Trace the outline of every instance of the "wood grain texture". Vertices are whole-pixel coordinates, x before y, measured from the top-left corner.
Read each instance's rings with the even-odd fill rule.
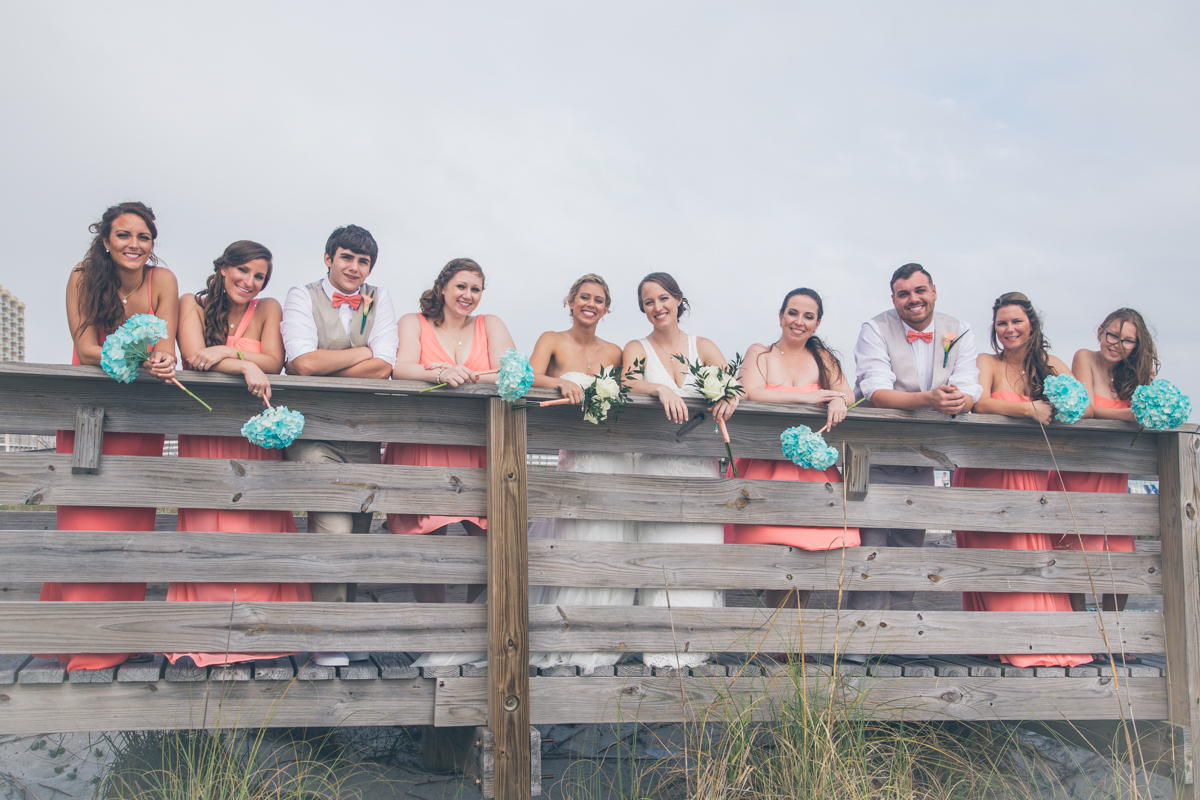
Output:
[[[664,583],[673,588],[786,589],[912,591],[1040,591],[1051,585],[1058,591],[1090,592],[1091,581],[1108,592],[1162,594],[1162,557],[1156,554],[1098,554],[1075,551],[1035,551],[929,548],[853,548],[829,551],[808,551],[777,545],[676,545],[531,539],[527,542],[529,579],[535,585],[594,587],[637,587]],[[232,533],[0,531],[0,582],[143,580],[147,581],[350,582],[369,583],[411,582],[486,583],[487,541],[477,537],[423,537],[287,534],[266,537]]]
[[[488,629],[487,726],[494,735],[494,784],[497,797],[506,798],[530,798],[529,685],[528,524],[526,450],[526,413],[497,398],[490,398],[487,408],[488,450],[488,481],[487,504],[488,528]]]
[[[1015,532],[1070,533],[1076,528],[1063,493],[876,485],[864,501],[845,505],[835,484],[534,471],[528,475],[528,513],[535,517],[819,525],[871,527],[947,528]],[[122,506],[137,504],[229,509],[305,508],[321,511],[359,511],[486,515],[486,470],[477,469],[360,465],[333,465],[245,460],[105,457],[100,477],[71,475],[69,454],[0,454],[0,503]],[[1073,494],[1071,505],[1081,534],[1157,534],[1159,501],[1152,495]]]
[[[241,727],[416,725],[433,724],[434,682],[418,679],[407,681],[267,681],[179,683],[115,683],[100,685],[21,686],[5,687],[0,697],[0,734],[26,734],[64,732]]]
[[[103,432],[105,411],[103,407],[79,405],[76,413],[72,473],[78,475],[98,475],[103,442]]]
[[[849,501],[861,501],[865,499],[868,493],[870,458],[870,448],[864,445],[854,444],[846,444],[844,449],[843,462],[843,478],[845,498]]]
[[[1200,518],[1200,437],[1183,434],[1160,434],[1160,511],[1164,585],[1163,615],[1168,644],[1166,654],[1167,672],[1170,688],[1170,722],[1190,730],[1190,751],[1183,752],[1184,762],[1176,765],[1176,775],[1194,775],[1197,745],[1200,741]]]
[[[531,678],[531,718],[533,724],[566,723],[667,722],[689,720],[720,721],[728,714],[750,713],[751,719],[770,720],[781,703],[793,698],[801,688],[818,702],[828,702],[833,695],[851,712],[878,718],[915,720],[945,718],[961,720],[1030,719],[1118,719],[1122,703],[1137,710],[1138,719],[1161,719],[1166,713],[1166,681],[1160,678],[1129,679],[1122,687],[1119,700],[1112,678],[1063,678],[1051,682],[1034,678],[843,678],[833,681],[824,676],[773,678]],[[479,724],[486,707],[484,679],[454,678],[441,680],[436,691],[437,719],[452,725]]]
[[[923,653],[1065,653],[1098,652],[1104,649],[1095,614],[991,612],[985,618],[971,612],[904,612],[806,611],[799,622],[794,616],[747,608],[685,608],[530,605],[528,649],[539,651],[651,651],[776,652],[802,649],[811,652],[899,653],[919,648]],[[487,649],[487,609],[481,605],[453,604],[431,608],[429,604],[238,603],[231,612],[227,603],[73,603],[67,616],[59,603],[15,602],[0,605],[0,652],[225,652],[261,652],[336,650],[438,652]],[[1126,652],[1159,654],[1165,651],[1162,615],[1147,613],[1102,615],[1114,648],[1122,641]]]

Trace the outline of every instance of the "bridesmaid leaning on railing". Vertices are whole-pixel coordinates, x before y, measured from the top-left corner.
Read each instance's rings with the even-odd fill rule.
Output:
[[[1043,335],[1040,317],[1027,297],[1019,292],[1008,292],[994,302],[991,341],[995,355],[979,354],[978,359],[983,395],[973,408],[974,413],[1032,418],[1044,425],[1052,424],[1054,409],[1044,396],[1044,380],[1051,375],[1071,375],[1065,363],[1049,353],[1049,344]],[[999,592],[968,592],[963,595],[964,611],[1072,611],[1066,593]],[[958,468],[954,474],[954,485],[959,487],[1047,491],[1049,475],[1045,470]],[[1047,534],[956,531],[959,547],[997,549],[1052,550],[1052,536]],[[1074,666],[1091,662],[1091,654],[1016,654],[999,656],[1001,661],[1019,667],[1050,666]]]
[[[100,221],[89,228],[95,236],[82,261],[69,274],[66,295],[67,316],[74,345],[72,364],[100,365],[103,341],[130,317],[139,314],[152,314],[166,321],[168,337],[156,344],[144,367],[152,376],[166,380],[174,377],[176,327],[178,319],[178,290],[174,274],[159,265],[153,249],[157,234],[153,210],[139,202],[127,202],[107,208]],[[57,530],[124,531],[154,531],[156,508],[57,506]],[[135,582],[107,583],[44,583],[39,600],[47,601],[144,601],[146,584]],[[162,456],[164,435],[109,431],[103,438],[103,456]],[[99,669],[122,664],[130,655],[126,653],[56,655],[69,672],[81,669]],[[74,430],[59,430],[56,439],[57,453],[73,453]]]
[[[272,254],[265,246],[251,241],[239,241],[229,245],[218,259],[203,291],[180,297],[179,348],[187,368],[244,376],[249,393],[269,404],[272,389],[268,375],[278,375],[283,366],[284,348],[280,328],[282,309],[277,300],[258,297],[272,277]],[[172,582],[168,588],[167,601],[253,602],[312,601],[308,583]],[[209,532],[258,533],[297,533],[293,515],[289,510],[231,510],[179,508],[178,531],[202,534]],[[179,435],[179,457],[282,461],[282,450],[260,448],[241,436]],[[172,664],[187,654],[199,666],[273,658],[288,654],[265,654],[192,653],[166,655]]]
[[[739,375],[748,400],[772,403],[800,403],[827,406],[826,428],[831,428],[845,419],[853,390],[842,370],[836,353],[829,349],[816,333],[823,319],[823,303],[818,292],[801,287],[786,294],[779,313],[780,337],[771,345],[754,344],[748,350]],[[725,526],[725,542],[733,544],[781,544],[808,550],[827,550],[860,545],[859,529],[751,524],[730,524]],[[803,468],[787,460],[755,459],[737,459],[737,474],[746,479],[789,480],[841,483],[842,475],[833,465],[824,471]],[[767,590],[766,601],[773,607],[806,607],[810,593],[806,590]]]
[[[1131,308],[1121,308],[1109,314],[1097,329],[1098,351],[1082,349],[1075,354],[1072,366],[1073,373],[1085,386],[1091,399],[1094,416],[1100,419],[1135,421],[1131,406],[1134,389],[1152,382],[1160,367],[1153,338],[1141,314]],[[1128,473],[1068,472],[1050,475],[1050,489],[1079,492],[1128,493]],[[1054,548],[1093,551],[1134,552],[1134,536],[1115,535],[1067,535],[1056,537]],[[1124,610],[1128,594],[1107,594],[1102,599],[1103,611]],[[1084,594],[1074,593],[1069,596],[1075,611],[1086,611]]]

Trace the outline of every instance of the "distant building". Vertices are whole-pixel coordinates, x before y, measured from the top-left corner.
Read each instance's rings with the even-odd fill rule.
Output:
[[[25,304],[10,292],[0,286],[0,361],[8,361],[25,362],[25,331],[24,316]]]

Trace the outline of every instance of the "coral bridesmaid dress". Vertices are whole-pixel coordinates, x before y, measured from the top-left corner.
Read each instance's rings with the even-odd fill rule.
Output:
[[[1042,593],[964,592],[963,597],[964,611],[1072,611],[1068,595],[1064,593]],[[1047,491],[1049,473],[1039,470],[960,468],[955,471],[953,485],[957,487]],[[1052,550],[1052,536],[1047,534],[956,531],[958,547],[969,548],[1042,550]],[[1048,666],[1076,666],[1093,661],[1091,654],[1013,654],[999,656],[1001,661],[1019,667]],[[1013,402],[1029,402],[1031,398],[1009,391],[992,392],[993,398]]]
[[[214,582],[172,582],[168,589],[166,601],[253,602],[311,602],[309,583],[236,583]],[[182,532],[295,533],[297,529],[291,511],[192,509],[180,508],[178,514],[177,531]],[[262,448],[239,436],[212,436],[179,434],[179,457],[184,458],[215,458],[245,460],[282,461],[282,451]],[[171,664],[184,655],[190,656],[197,665],[201,666],[280,657],[292,653],[227,654],[223,653],[178,653],[166,655]],[[248,352],[261,353],[261,342],[241,337],[253,316],[257,300],[253,300],[247,309],[237,330],[227,340],[226,345]]]
[[[1128,474],[1117,473],[1065,472],[1059,473],[1052,471],[1049,478],[1049,490],[1054,491],[1101,493],[1128,493]],[[1054,549],[1065,549],[1095,551],[1135,552],[1135,541],[1132,535],[1078,535],[1068,534],[1053,537]],[[1092,398],[1094,406],[1111,409],[1130,409],[1131,402],[1096,396]]]
[[[793,546],[805,550],[826,550],[861,545],[858,528],[847,529],[824,527],[810,527],[752,524],[727,524],[724,528],[724,541],[728,544],[776,544]],[[823,471],[803,468],[788,460],[754,459],[735,459],[739,477],[750,479],[802,481],[841,483],[843,477],[835,466]],[[767,384],[766,389],[798,393],[808,393],[821,390],[818,383],[799,387]]]
[[[399,443],[387,443],[382,461],[386,465],[487,468],[487,448],[482,446]],[[394,534],[426,534],[454,522],[469,521],[486,530],[487,526],[486,517],[403,514],[387,514],[388,530]],[[422,314],[417,316],[421,325],[420,346],[420,364],[425,365],[439,362],[450,364],[456,363],[446,352],[438,340],[428,319]],[[489,361],[488,342],[483,315],[477,315],[472,349],[463,366],[476,371],[485,371],[493,368]]]
[[[153,531],[155,527],[155,507],[106,507],[58,505],[56,509],[58,531]],[[44,583],[39,597],[40,601],[141,601],[145,599],[146,586],[144,582],[111,582],[107,583]],[[123,456],[162,457],[165,438],[163,434],[104,432],[102,455]],[[68,672],[83,669],[101,669],[120,664],[127,660],[129,653],[105,653],[101,654],[39,654],[39,657],[55,657],[66,666]],[[56,453],[73,454],[74,430],[58,430],[56,434]],[[152,299],[153,267],[147,278],[147,289]],[[81,365],[78,353],[73,350],[72,365]],[[99,339],[102,346],[108,334]]]

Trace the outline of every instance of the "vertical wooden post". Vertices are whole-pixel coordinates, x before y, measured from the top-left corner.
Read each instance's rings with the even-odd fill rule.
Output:
[[[488,725],[494,735],[495,795],[499,800],[524,800],[531,797],[531,772],[528,652],[528,575],[526,441],[525,410],[517,410],[496,396],[488,403]]]
[[[1200,436],[1178,433],[1159,433],[1160,530],[1163,570],[1163,599],[1170,722],[1181,728],[1175,775],[1177,798],[1195,798],[1194,777],[1197,736],[1200,732],[1200,546],[1198,536],[1200,525],[1200,469],[1198,463]]]
[[[843,469],[843,479],[846,485],[845,491],[847,501],[863,501],[867,497],[869,485],[870,453],[869,447],[862,445],[853,445],[846,443]]]
[[[81,405],[77,409],[73,455],[72,474],[98,474],[103,441],[103,425],[105,414],[105,408]]]

